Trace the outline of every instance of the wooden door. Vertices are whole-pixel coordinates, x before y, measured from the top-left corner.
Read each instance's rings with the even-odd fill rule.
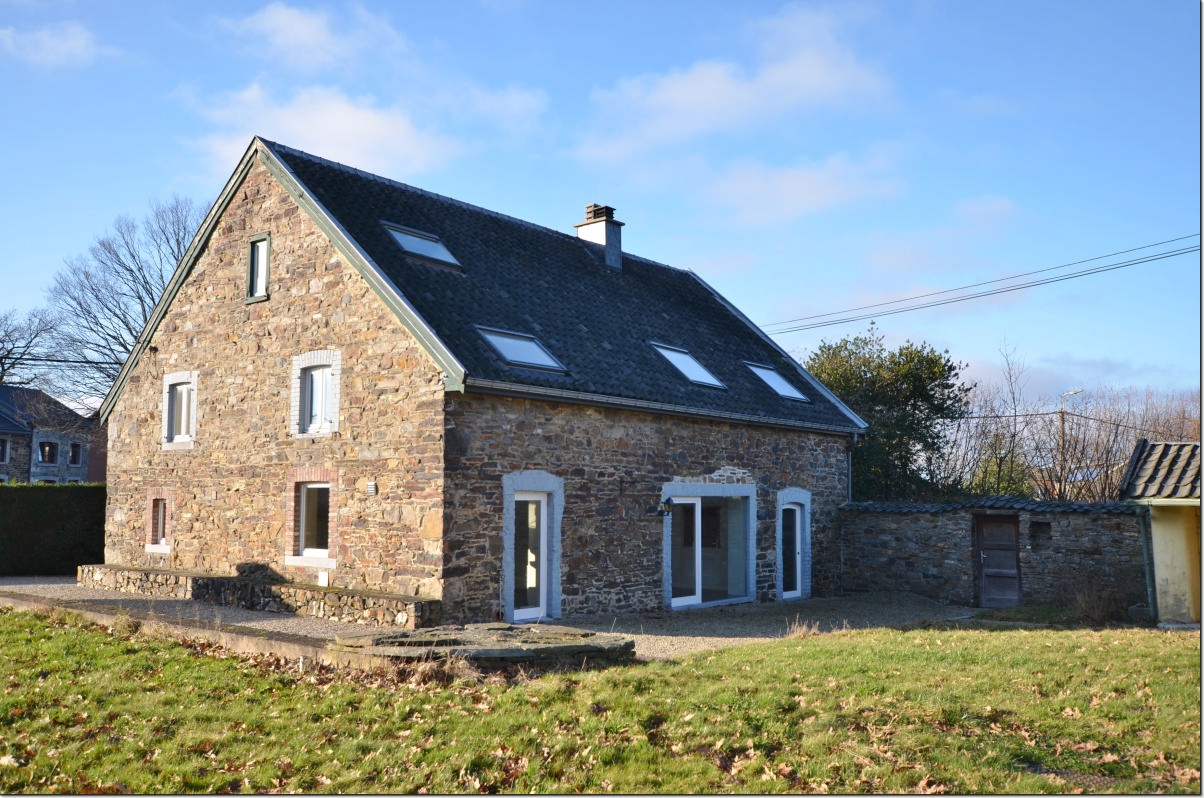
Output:
[[[1017,516],[980,516],[975,518],[975,539],[977,578],[979,605],[985,608],[1010,607],[1020,604],[1019,535],[1019,522]]]

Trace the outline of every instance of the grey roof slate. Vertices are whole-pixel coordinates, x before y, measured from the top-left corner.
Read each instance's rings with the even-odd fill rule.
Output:
[[[621,271],[604,265],[601,245],[355,169],[261,139],[265,146],[381,271],[466,370],[468,390],[498,391],[640,406],[643,402],[668,412],[725,417],[758,423],[857,432],[865,427],[798,364],[693,273],[624,253]],[[516,366],[503,361],[479,333],[481,327],[534,336],[566,368],[565,372]],[[387,222],[437,236],[460,263],[459,270],[406,254],[386,229]],[[650,344],[654,342],[688,350],[727,387],[699,386],[682,377]],[[773,367],[809,399],[808,403],[781,397],[745,366],[745,361]]]
[[[37,389],[20,386],[0,384],[0,432],[20,434],[28,434],[36,427],[46,428],[73,427],[86,422],[85,418],[42,391]]]
[[[1145,439],[1139,439],[1127,466],[1119,488],[1120,498],[1130,500],[1155,499],[1201,499],[1200,444],[1193,442],[1151,442]]]

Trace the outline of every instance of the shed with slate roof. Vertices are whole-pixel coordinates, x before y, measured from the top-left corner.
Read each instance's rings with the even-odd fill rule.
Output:
[[[1147,508],[1151,556],[1147,565],[1154,588],[1156,617],[1160,623],[1199,623],[1201,599],[1201,513],[1200,443],[1194,442],[1152,442],[1142,438],[1136,445],[1119,486],[1119,499]]]
[[[831,558],[813,555],[832,544],[835,509],[849,498],[849,451],[866,424],[696,274],[625,253],[613,208],[591,204],[574,234],[556,231],[255,138],[210,211],[100,410],[110,429],[106,564],[217,574],[269,569],[294,582],[422,596],[441,602],[444,620],[532,620],[572,614],[658,609],[804,597],[832,586]]]

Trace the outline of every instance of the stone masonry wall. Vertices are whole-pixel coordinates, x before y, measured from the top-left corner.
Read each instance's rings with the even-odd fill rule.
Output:
[[[109,468],[105,563],[226,575],[265,567],[293,581],[312,584],[320,580],[320,568],[285,565],[285,555],[295,554],[294,484],[317,473],[330,480],[330,555],[337,563],[326,574],[330,587],[367,588],[439,599],[441,590],[443,507],[443,390],[439,370],[367,284],[258,162],[241,184],[130,377],[109,419]],[[298,437],[289,433],[292,358],[313,350],[337,350],[341,355],[338,431],[326,437]],[[162,444],[163,375],[197,371],[196,439],[191,448],[166,450]],[[248,251],[252,236],[270,234],[269,299],[246,301]],[[167,500],[168,550],[147,547],[151,500]]]
[[[832,590],[835,561],[823,555],[834,548],[834,509],[848,499],[847,437],[678,418],[623,410],[566,405],[502,397],[447,394],[446,531],[444,613],[449,619],[495,617],[501,612],[503,475],[538,469],[565,480],[562,531],[562,608],[564,615],[654,610],[663,608],[663,519],[657,510],[666,482],[699,480],[718,471],[747,475],[756,484],[756,546],[755,593],[758,600],[772,600],[776,594],[775,536],[777,491],[793,486],[812,491],[813,593]]]
[[[1089,580],[1097,587],[1114,591],[1129,603],[1145,603],[1146,597],[1143,553],[1138,515],[1128,512],[1100,511],[974,510],[969,508],[940,511],[876,510],[861,508],[842,508],[838,514],[841,565],[840,584],[845,591],[908,591],[950,603],[974,606],[978,603],[975,562],[974,523],[976,512],[1018,517],[1021,602],[1062,604],[1070,591]]]

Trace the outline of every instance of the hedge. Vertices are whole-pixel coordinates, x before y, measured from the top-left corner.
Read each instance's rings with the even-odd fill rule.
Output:
[[[75,575],[78,565],[104,562],[104,519],[106,494],[104,484],[2,484],[0,488],[0,576],[32,576]]]

